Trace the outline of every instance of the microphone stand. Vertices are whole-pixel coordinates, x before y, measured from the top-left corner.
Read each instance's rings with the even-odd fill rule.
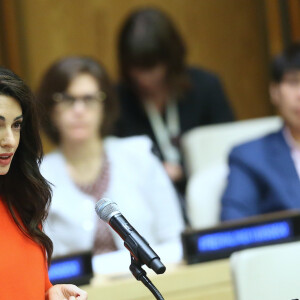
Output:
[[[139,281],[143,281],[142,282],[151,292],[155,297],[156,299],[160,300],[164,300],[163,296],[161,294],[158,290],[150,280],[147,276],[146,272],[142,267],[141,263],[138,261],[130,254],[131,256],[131,264],[129,268],[134,277]]]

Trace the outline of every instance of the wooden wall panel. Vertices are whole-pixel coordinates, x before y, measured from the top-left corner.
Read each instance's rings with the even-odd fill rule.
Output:
[[[22,39],[22,58],[25,64],[25,76],[34,89],[37,85],[40,77],[48,65],[58,58],[64,55],[79,54],[91,55],[102,61],[114,78],[117,78],[116,47],[116,38],[121,22],[132,9],[147,5],[153,5],[166,11],[174,20],[183,36],[188,48],[188,62],[211,70],[219,74],[222,79],[238,118],[242,119],[262,116],[270,114],[272,110],[269,103],[267,90],[268,80],[268,59],[264,5],[264,1],[258,0],[129,0],[91,0],[87,1],[77,0],[24,0],[19,2],[19,13],[21,17]]]
[[[23,77],[23,70],[22,66],[20,50],[21,48],[19,38],[19,26],[17,12],[17,6],[15,0],[0,0],[0,64],[4,66],[13,70],[13,71]]]
[[[288,3],[289,12],[290,20],[291,40],[294,41],[300,41],[300,1],[298,0],[289,0]]]
[[[282,23],[280,7],[279,2],[278,0],[265,0],[266,23],[267,25],[267,36],[269,52],[270,56],[273,56],[279,53],[283,49],[284,45],[282,27]]]
[[[1,34],[0,36],[0,66],[4,66],[4,62],[3,47],[3,41],[1,37]]]

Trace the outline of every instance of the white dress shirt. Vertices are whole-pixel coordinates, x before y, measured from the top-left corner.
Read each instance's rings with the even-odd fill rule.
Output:
[[[105,196],[118,204],[120,211],[135,228],[149,243],[153,247],[161,250],[160,256],[170,262],[174,262],[181,259],[180,233],[184,230],[184,226],[177,196],[175,191],[161,163],[156,156],[152,154],[151,149],[152,145],[150,139],[144,136],[126,138],[118,138],[110,137],[105,139],[104,147],[110,166],[110,179],[108,188]],[[95,233],[97,216],[94,209],[95,203],[94,199],[80,190],[72,180],[68,173],[65,159],[59,150],[45,156],[41,169],[42,175],[53,184],[53,195],[48,218],[45,224],[45,231],[54,242],[54,257],[92,249]],[[94,270],[99,273],[107,273],[120,271],[116,260],[122,261],[127,267],[130,261],[129,252],[124,250],[123,241],[114,231],[113,236],[118,249],[122,250],[115,253],[105,254],[94,257]]]
[[[300,143],[295,140],[292,135],[288,127],[285,127],[283,131],[284,137],[287,143],[290,148],[292,158],[298,175],[298,176],[300,180]]]

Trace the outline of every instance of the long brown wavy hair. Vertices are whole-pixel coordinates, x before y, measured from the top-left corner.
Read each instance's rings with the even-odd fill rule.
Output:
[[[51,240],[42,230],[42,225],[47,216],[48,208],[50,204],[51,196],[51,189],[48,183],[42,176],[39,170],[39,166],[43,156],[42,145],[39,133],[39,125],[35,98],[25,83],[15,74],[11,71],[4,68],[0,67],[0,95],[10,96],[18,101],[22,108],[23,120],[19,145],[15,154],[9,170],[7,174],[0,177],[0,195],[3,201],[6,203],[13,218],[18,227],[30,238],[46,249],[48,263],[50,263],[53,247]]]

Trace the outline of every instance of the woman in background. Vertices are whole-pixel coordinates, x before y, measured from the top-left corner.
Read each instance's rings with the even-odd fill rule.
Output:
[[[148,241],[151,245],[176,243],[183,228],[183,224],[175,190],[156,156],[151,153],[151,142],[147,137],[121,138],[108,137],[114,124],[117,114],[117,102],[114,96],[106,73],[102,66],[92,59],[85,57],[68,57],[58,61],[49,68],[42,80],[38,93],[38,98],[46,113],[42,122],[44,130],[49,137],[57,146],[57,150],[46,156],[41,168],[43,174],[49,182],[53,183],[53,199],[47,223],[46,231],[53,240],[55,256],[90,250],[97,254],[109,253],[123,248],[123,241],[108,228],[107,224],[97,218],[94,209],[96,201],[105,196],[110,198],[117,203],[123,213]]]
[[[60,285],[52,286],[48,278],[47,261],[50,263],[52,251],[52,243],[48,236],[44,233],[41,226],[47,215],[47,210],[51,197],[51,190],[47,182],[40,173],[39,167],[42,157],[42,147],[39,135],[39,129],[36,111],[36,104],[30,91],[23,81],[12,72],[0,67],[0,195],[0,283],[1,299],[8,299],[41,300],[46,299],[50,300],[77,299],[87,299],[86,293],[73,285]]]
[[[176,28],[168,16],[159,10],[151,8],[143,8],[132,13],[125,21],[120,32],[118,48],[118,52],[121,80],[119,87],[119,96],[121,103],[121,112],[117,130],[117,134],[122,137],[145,134],[149,136],[155,144],[157,152],[164,164],[165,169],[179,191],[184,194],[185,190],[186,178],[180,146],[180,139],[183,133],[198,126],[225,122],[233,120],[233,114],[218,78],[214,75],[202,69],[187,66],[185,62],[185,46]]]

